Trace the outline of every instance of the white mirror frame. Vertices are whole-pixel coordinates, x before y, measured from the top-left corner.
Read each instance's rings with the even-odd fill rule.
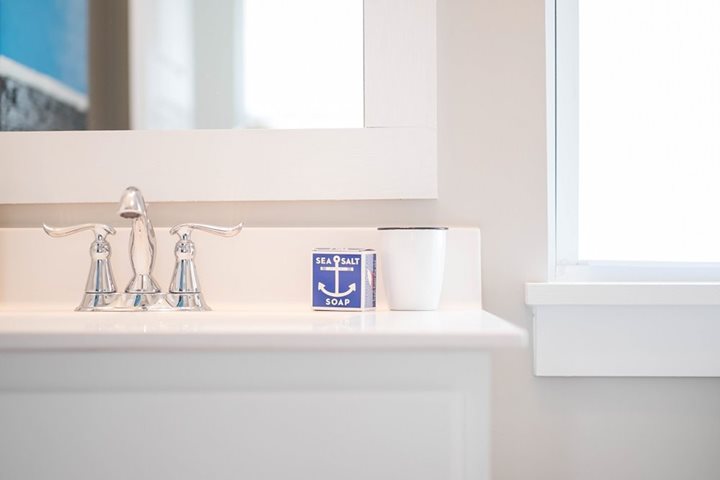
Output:
[[[437,198],[436,67],[436,0],[364,0],[365,88],[365,128],[354,129],[134,131],[0,132],[1,172],[0,177],[0,203],[46,203],[113,202],[125,186],[135,185],[142,189],[150,201],[247,201],[280,200],[421,199]]]

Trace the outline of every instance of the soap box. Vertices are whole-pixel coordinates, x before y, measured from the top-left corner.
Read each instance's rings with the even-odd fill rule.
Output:
[[[330,310],[353,311],[374,310],[376,305],[376,252],[371,249],[315,249],[312,254],[313,270],[313,309],[318,310]]]

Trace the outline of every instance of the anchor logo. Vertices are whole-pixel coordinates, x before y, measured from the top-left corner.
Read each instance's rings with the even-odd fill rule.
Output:
[[[321,282],[318,283],[318,290],[331,297],[336,298],[341,298],[349,295],[353,292],[355,292],[357,287],[355,283],[350,284],[347,291],[340,293],[339,290],[340,286],[339,277],[341,271],[354,271],[354,267],[340,267],[340,256],[336,255],[333,257],[334,267],[328,267],[322,266],[319,270],[328,271],[332,271],[335,273],[334,292],[329,291],[326,289],[326,285]]]

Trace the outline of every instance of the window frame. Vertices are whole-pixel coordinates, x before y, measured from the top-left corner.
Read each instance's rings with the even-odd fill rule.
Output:
[[[577,229],[571,230],[573,209],[561,203],[574,191],[568,182],[575,175],[575,196],[577,192],[577,161],[574,170],[566,171],[564,163],[556,164],[557,143],[556,100],[558,71],[556,61],[556,22],[567,20],[562,11],[557,17],[556,4],[564,7],[579,0],[546,0],[547,91],[548,199],[547,217],[549,226],[548,259],[548,278],[542,283],[527,283],[525,303],[533,309],[533,367],[535,375],[555,377],[720,377],[720,354],[716,347],[720,339],[720,327],[716,321],[720,313],[720,266],[716,264],[580,263],[577,258]]]
[[[548,281],[567,282],[704,282],[720,281],[720,263],[662,262],[607,262],[580,261],[578,253],[579,209],[579,163],[578,130],[579,118],[579,0],[546,0],[547,107],[548,181],[549,260],[548,265]]]

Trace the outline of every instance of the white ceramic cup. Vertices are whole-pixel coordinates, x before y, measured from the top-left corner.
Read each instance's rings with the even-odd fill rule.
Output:
[[[436,310],[439,304],[444,276],[447,227],[380,227],[379,231],[380,239],[380,254],[379,263],[390,310]]]

